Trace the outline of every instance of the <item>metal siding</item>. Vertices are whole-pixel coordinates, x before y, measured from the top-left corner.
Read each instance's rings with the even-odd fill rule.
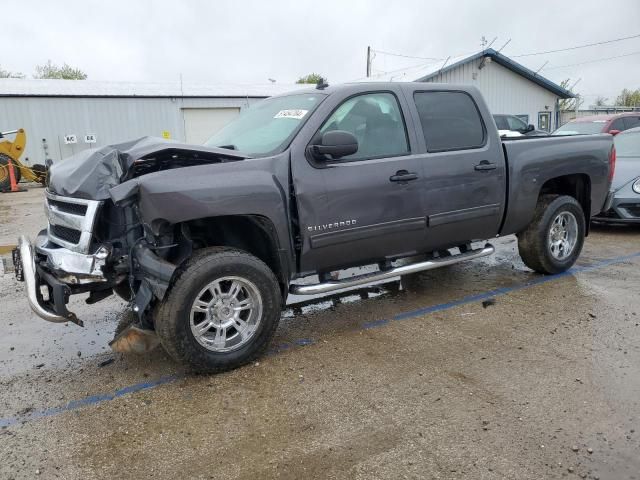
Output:
[[[21,159],[29,158],[28,164],[43,163],[45,158],[41,139],[46,139],[49,149],[49,157],[55,161],[69,156],[82,150],[126,141],[143,136],[161,136],[163,131],[169,131],[173,139],[184,141],[185,135],[182,108],[244,108],[260,100],[255,98],[144,98],[55,97],[0,97],[0,131],[24,128],[27,135],[27,146]],[[79,143],[73,145],[65,145],[63,136],[67,134],[76,134]],[[84,144],[84,134],[97,134],[97,144]]]
[[[211,136],[217,132],[234,118],[238,116],[240,111],[238,108],[219,108],[185,108],[182,110],[184,117],[184,123],[186,131],[186,143],[201,144],[205,143]]]
[[[556,117],[555,110],[558,97],[551,92],[500,65],[493,62],[485,62],[483,69],[477,70],[481,60],[479,59],[461,65],[448,71],[438,74],[427,81],[437,83],[449,83],[470,84],[476,86],[482,93],[492,113],[498,113],[518,115],[525,114],[529,115],[529,122],[538,128],[538,113],[545,111],[551,112],[552,131]],[[477,73],[476,79],[472,78],[474,73]]]

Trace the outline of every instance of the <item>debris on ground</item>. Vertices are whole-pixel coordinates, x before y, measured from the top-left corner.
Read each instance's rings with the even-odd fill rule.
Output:
[[[489,299],[482,301],[482,304],[483,308],[488,308],[486,307],[492,306],[496,304],[496,302],[495,298],[489,298]]]
[[[112,357],[111,357],[99,363],[98,366],[100,368],[104,367],[110,364],[114,363],[115,359]]]

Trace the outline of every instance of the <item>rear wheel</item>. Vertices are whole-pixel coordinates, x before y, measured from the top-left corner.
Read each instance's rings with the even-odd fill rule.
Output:
[[[0,154],[0,191],[10,189],[11,185],[10,179],[9,164],[10,157],[5,154]],[[21,173],[19,168],[17,168],[15,162],[11,162],[13,163],[13,168],[16,184],[20,181],[21,177]]]
[[[259,259],[243,251],[224,247],[215,247],[201,250],[195,253],[182,270],[166,298],[159,307],[155,320],[155,327],[162,344],[171,356],[201,372],[218,372],[234,368],[251,361],[264,352],[276,329],[281,314],[281,295],[278,283],[272,271]]]
[[[532,221],[526,229],[518,234],[518,246],[520,255],[526,266],[540,273],[551,274],[563,272],[571,267],[579,256],[583,246],[586,228],[585,215],[580,205],[572,196],[544,195],[539,199]]]

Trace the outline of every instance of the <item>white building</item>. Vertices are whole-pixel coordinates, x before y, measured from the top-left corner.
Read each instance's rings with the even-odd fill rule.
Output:
[[[145,136],[156,136],[201,144],[244,108],[261,99],[308,85],[220,85],[185,83],[147,83],[105,82],[85,80],[44,80],[0,79],[0,132],[24,128],[27,135],[27,146],[21,158],[28,164],[44,164],[45,157],[55,160],[67,157],[81,150],[125,141]]]
[[[481,91],[492,113],[497,114],[509,114],[517,116],[541,130],[552,131],[559,125],[559,100],[575,97],[571,92],[498,52],[492,49],[487,49],[477,53],[449,59],[435,63],[372,76],[367,80],[392,81],[413,81],[466,84],[474,85]]]

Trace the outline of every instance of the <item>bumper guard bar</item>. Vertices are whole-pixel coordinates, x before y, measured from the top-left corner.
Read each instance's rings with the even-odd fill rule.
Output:
[[[25,281],[25,288],[29,304],[34,313],[45,320],[56,323],[63,323],[69,321],[82,325],[82,322],[76,317],[74,313],[67,311],[64,302],[64,288],[67,288],[63,284],[56,282],[51,287],[56,305],[61,304],[58,309],[64,311],[57,313],[43,305],[44,302],[39,294],[40,283],[38,279],[33,249],[32,245],[29,239],[20,235],[17,248],[14,252],[13,259],[15,265],[16,279]]]

